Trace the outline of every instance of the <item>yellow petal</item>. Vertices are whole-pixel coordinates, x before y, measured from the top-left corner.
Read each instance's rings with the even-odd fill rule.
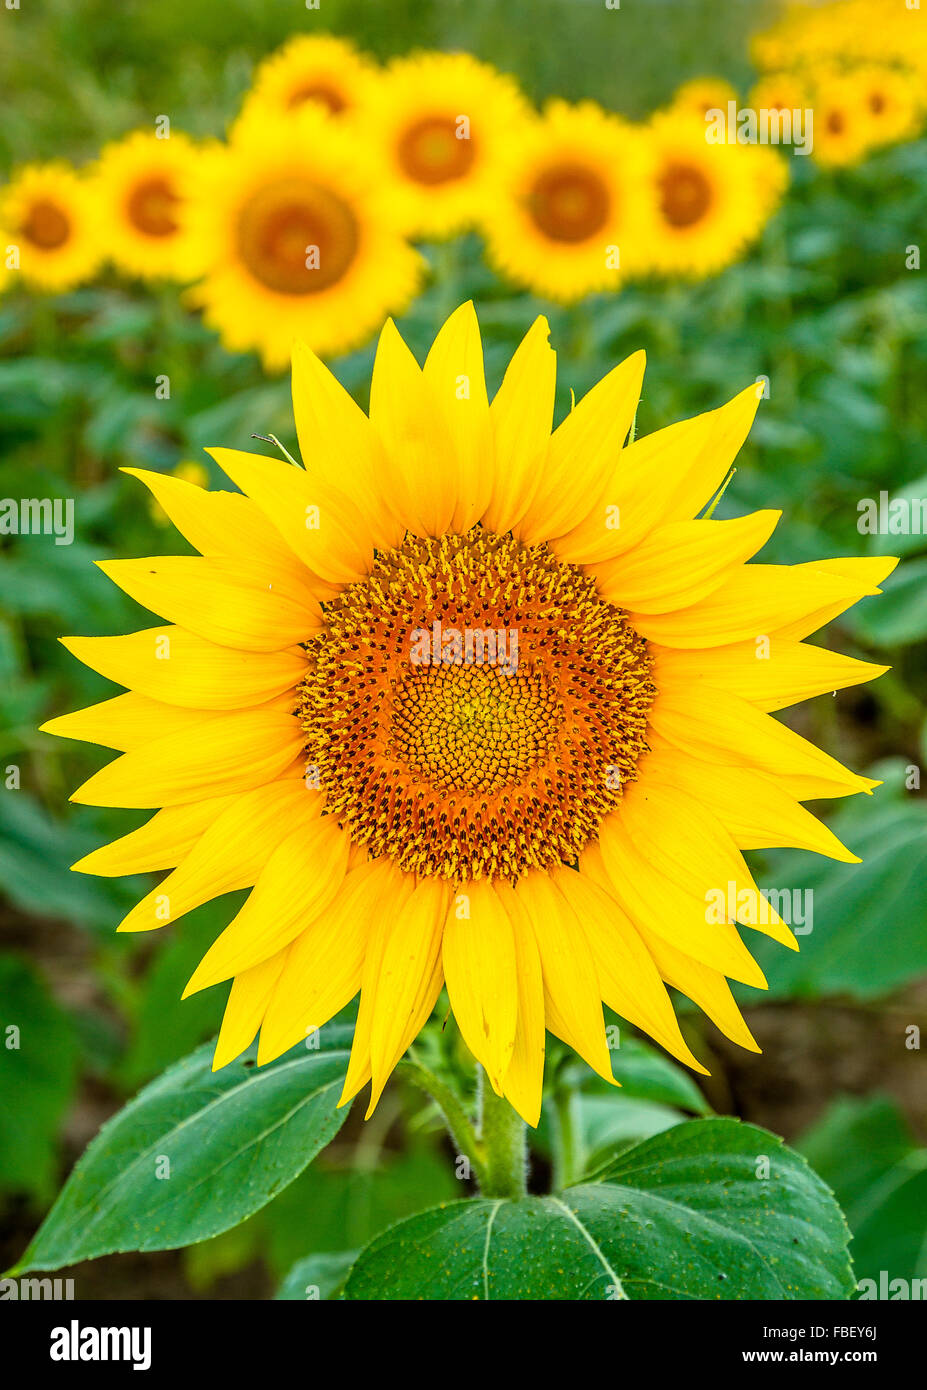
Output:
[[[236,797],[207,828],[178,867],[130,911],[117,929],[122,932],[151,931],[176,920],[212,898],[253,885],[281,840],[300,827],[307,829],[321,809],[321,795],[306,788],[302,780],[292,778],[257,787]]]
[[[432,395],[436,417],[443,421],[445,435],[450,442],[457,473],[455,509],[451,521],[451,531],[464,534],[483,516],[491,494],[493,477],[492,438],[479,327],[473,304],[468,301],[453,311],[439,331],[424,363],[423,378]],[[453,460],[446,460],[440,466],[448,466]]]
[[[216,1045],[212,1068],[214,1072],[232,1061],[250,1046],[258,1031],[284,964],[286,953],[285,949],[235,976],[232,983]]]
[[[596,966],[580,922],[562,894],[558,892],[545,872],[531,870],[519,881],[514,892],[528,914],[537,944],[543,973],[546,1015],[549,1029],[566,1042],[605,1080],[614,1081],[606,1038]]]
[[[448,531],[457,504],[459,476],[448,455],[451,447],[442,418],[438,417],[433,397],[413,356],[390,318],[381,332],[373,369],[370,397],[370,421],[383,450],[390,495],[396,497],[396,510],[410,531],[420,535],[441,536]]]
[[[330,905],[343,882],[347,868],[349,839],[331,818],[324,815],[298,827],[277,845],[240,912],[211,946],[186,986],[183,998],[248,969],[285,947]]]
[[[177,622],[207,640],[230,648],[258,652],[277,652],[303,641],[322,626],[318,603],[301,584],[294,584],[288,575],[247,561],[218,558],[165,556],[139,559],[96,562],[101,570],[137,602],[171,622]]]
[[[103,637],[63,637],[60,642],[81,662],[111,680],[164,703],[199,709],[223,710],[255,706],[296,686],[307,670],[306,654],[300,647],[257,653],[219,645],[177,626],[160,626],[121,636]]]
[[[528,915],[511,886],[501,880],[496,886],[497,895],[508,917],[513,935],[516,959],[517,1017],[514,1047],[510,1063],[503,1082],[503,1093],[510,1103],[529,1125],[537,1127],[541,1113],[546,1038],[543,977],[537,943]]]
[[[665,982],[687,996],[714,1022],[725,1035],[746,1049],[755,1052],[760,1051],[741,1015],[723,975],[687,955],[676,946],[642,925],[638,925],[637,930]],[[583,856],[583,870],[607,893],[613,893],[613,887],[605,869],[599,845],[593,844],[588,847]]]
[[[186,856],[206,829],[226,807],[234,802],[235,796],[220,796],[160,810],[139,828],[88,854],[71,866],[73,871],[110,877],[149,872],[174,867]]]
[[[238,487],[253,500],[281,534],[294,553],[312,573],[331,583],[344,584],[367,576],[372,562],[373,536],[364,513],[345,495],[320,478],[284,461],[230,449],[216,448],[207,451]]]
[[[702,760],[685,753],[650,733],[651,751],[641,769],[642,779],[652,771],[668,784],[679,788],[710,808],[731,834],[739,848],[746,850],[792,847],[804,849],[845,862],[858,863],[860,859],[844,847],[831,830],[803,807],[770,776],[746,767],[728,766]]]
[[[670,1000],[659,973],[642,939],[621,908],[584,870],[581,859],[579,873],[569,869],[558,870],[553,876],[554,882],[580,920],[595,963],[602,998],[607,1005],[634,1026],[645,1031],[673,1055],[697,1071],[708,1074],[691,1052],[683,1038]]]
[[[193,731],[165,736],[117,758],[85,782],[69,799],[79,804],[144,808],[186,804],[206,796],[245,791],[275,779],[288,769],[301,750],[304,736],[296,720],[282,712],[257,710],[218,715],[196,725]]]
[[[173,476],[141,469],[128,467],[120,470],[144,483],[179,532],[204,556],[247,557],[250,561],[295,572],[297,561],[281,536],[251,500],[238,493],[208,490]]]
[[[706,649],[679,650],[655,647],[654,679],[659,688],[688,687],[695,681],[722,688],[766,712],[778,710],[825,692],[830,692],[877,678],[891,668],[857,660],[839,653],[782,638],[775,633],[764,644],[749,641]]]
[[[793,935],[767,900],[763,898],[732,837],[702,798],[692,797],[670,782],[663,782],[652,767],[646,776],[626,787],[617,813],[634,846],[660,873],[704,902],[709,894],[721,896],[736,909],[729,916],[760,931],[792,949],[799,949]]]
[[[526,515],[515,528],[518,537],[529,544],[564,535],[587,517],[591,500],[599,497],[614,476],[638,406],[645,367],[645,353],[638,351],[614,368],[583,397],[551,436],[546,466]]]
[[[92,706],[51,719],[40,726],[42,732],[123,751],[139,747],[156,736],[184,732],[211,716],[209,711],[188,709],[169,705],[131,691]]]
[[[262,1025],[258,1059],[260,1065],[286,1051],[313,1028],[320,1028],[355,996],[361,987],[363,965],[371,932],[378,917],[398,913],[411,887],[411,880],[386,859],[366,861],[348,873],[336,898],[287,948],[285,968],[274,991]]]
[[[513,929],[507,913],[490,882],[483,880],[466,884],[452,902],[443,937],[442,954],[444,974],[452,1010],[466,1044],[485,1069],[496,1093],[501,1095],[503,1079],[511,1061],[514,1047],[517,1015],[517,968]]]
[[[644,928],[672,942],[681,950],[733,979],[765,989],[765,977],[747,950],[734,927],[725,922],[709,923],[706,898],[696,896],[697,888],[689,892],[659,873],[635,847],[616,813],[600,822],[599,837],[603,861],[611,884],[610,890],[638,931]]]
[[[490,418],[493,434],[494,467],[492,493],[482,522],[487,529],[498,534],[507,532],[524,517],[543,475],[550,441],[555,395],[556,355],[549,345],[549,325],[545,317],[537,318],[512,357],[500,387],[490,406]]]
[[[734,568],[740,566],[767,542],[782,513],[770,510],[727,521],[681,521],[658,527],[638,545],[621,556],[596,566],[594,570],[598,590],[603,598],[624,608],[647,614],[665,613],[696,603],[720,586]]]
[[[383,462],[376,437],[367,417],[329,369],[304,342],[294,344],[292,363],[292,382],[294,413],[302,460],[310,480],[318,478],[331,491],[344,493],[353,505],[372,523],[373,541],[378,548],[390,548],[401,543],[404,529],[392,513],[393,500],[384,492]]]
[[[650,712],[650,724],[670,744],[698,758],[731,766],[745,765],[778,777],[801,777],[809,789],[799,799],[845,795],[870,790],[869,782],[846,769],[834,759],[778,721],[725,690],[696,685],[682,692],[674,688],[659,691]]]
[[[898,561],[896,557],[874,556],[870,557],[838,557],[819,560],[802,568],[813,569],[844,581],[855,597],[829,601],[813,611],[777,627],[776,632],[779,637],[797,641],[815,632],[840,614],[860,597],[881,591],[878,587],[896,568]]]
[[[753,383],[725,406],[639,438],[625,448],[600,495],[588,497],[588,514],[568,533],[554,542],[552,547],[560,560],[591,565],[617,556],[644,540],[655,526],[693,518],[712,499],[724,481],[752,425],[762,389]]]
[[[706,597],[689,607],[672,612],[651,615],[630,611],[631,622],[640,634],[664,646],[683,648],[713,647],[743,640],[762,639],[822,605],[835,602],[840,612],[867,593],[879,592],[874,586],[861,587],[860,579],[848,579],[827,572],[814,565],[777,566],[751,563],[739,569]]]

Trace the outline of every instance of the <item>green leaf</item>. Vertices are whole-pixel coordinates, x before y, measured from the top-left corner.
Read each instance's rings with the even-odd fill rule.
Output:
[[[52,1269],[111,1252],[168,1249],[203,1240],[240,1223],[292,1181],[340,1129],[348,1110],[336,1108],[348,1060],[351,1031],[340,1027],[321,1030],[320,1050],[308,1050],[302,1044],[267,1066],[254,1068],[253,1052],[213,1074],[210,1043],[160,1076],[104,1126],[75,1167],[59,1197],[20,1263],[19,1269]]]
[[[308,1256],[294,1264],[275,1296],[276,1300],[291,1301],[303,1301],[311,1299],[330,1300],[336,1293],[357,1256],[355,1252],[333,1252]]]
[[[852,1253],[858,1279],[873,1278],[878,1286],[881,1273],[908,1280],[927,1277],[927,1150],[917,1147],[903,1115],[890,1097],[877,1095],[865,1099],[841,1098],[830,1107],[823,1117],[797,1144],[817,1172],[833,1186],[853,1233]]]
[[[632,1097],[678,1107],[704,1116],[711,1113],[711,1108],[702,1093],[689,1075],[665,1056],[646,1044],[634,1038],[625,1038],[612,1055],[614,1076],[621,1084],[620,1098]],[[603,1093],[613,1098],[616,1092],[609,1086]]]
[[[846,1251],[848,1229],[831,1193],[803,1159],[768,1132],[727,1118],[690,1121],[622,1152],[607,1169],[602,1182],[569,1188],[560,1196],[504,1201],[476,1200],[450,1204],[408,1219],[376,1239],[362,1252],[346,1280],[346,1299],[422,1299],[582,1300],[694,1298],[699,1299],[843,1299],[855,1288]]]
[[[52,998],[38,973],[27,963],[12,955],[0,957],[0,1154],[0,1189],[27,1193],[47,1201],[53,1190],[57,1154],[56,1137],[62,1114],[71,1097],[75,1079],[76,1047],[73,1025]]]

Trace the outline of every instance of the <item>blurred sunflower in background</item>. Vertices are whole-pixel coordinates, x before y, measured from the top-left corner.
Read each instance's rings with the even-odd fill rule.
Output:
[[[751,110],[784,111],[804,110],[809,105],[809,95],[806,81],[797,75],[786,70],[765,75],[752,88],[747,99],[747,105]]]
[[[555,100],[545,107],[543,115],[524,122],[508,134],[496,188],[481,218],[490,262],[505,277],[551,299],[568,303],[595,291],[614,289],[642,260],[643,204],[649,169],[647,144],[638,128],[589,101],[575,105]]]
[[[838,68],[819,75],[813,94],[814,124],[813,158],[821,165],[827,167],[845,167],[855,164],[865,157],[872,145],[872,122],[868,107],[853,75]]]
[[[911,138],[916,132],[923,118],[925,96],[923,80],[910,73],[894,68],[877,64],[865,64],[856,69],[853,74],[853,80],[868,117],[868,138],[873,147]]]
[[[231,351],[258,350],[268,370],[281,370],[288,364],[294,339],[300,338],[321,354],[347,351],[368,337],[387,314],[404,309],[419,287],[423,266],[420,256],[402,237],[373,155],[340,124],[309,104],[286,116],[255,106],[233,129],[227,145],[204,153],[188,186],[182,221],[194,255],[209,269],[188,294]]]
[[[319,107],[329,115],[338,116],[353,114],[367,98],[380,70],[374,61],[360,51],[350,40],[329,35],[302,35],[295,36],[258,65],[242,113],[247,114],[253,106],[264,106],[281,113],[291,112],[308,103]]]
[[[391,203],[402,226],[412,236],[445,237],[475,224],[490,198],[502,151],[509,134],[527,115],[528,106],[515,81],[466,53],[419,53],[391,62],[378,82],[371,86],[358,114],[364,140],[389,183]]]
[[[649,267],[661,274],[704,276],[718,271],[741,255],[748,244],[758,236],[782,194],[787,180],[787,166],[769,146],[708,142],[705,121],[671,112],[656,115],[647,127],[652,163],[649,187],[644,201],[653,222],[646,243]]]
[[[11,246],[17,247],[19,261],[18,270],[25,282],[35,289],[56,292],[69,290],[91,277],[102,261],[101,232],[92,187],[89,181],[63,161],[24,166],[0,192],[0,224],[7,239],[7,265]]]
[[[196,165],[201,152],[189,138],[180,132],[172,132],[168,138],[161,138],[152,132],[137,131],[103,148],[94,175],[93,187],[107,254],[121,271],[144,278],[190,280],[203,268],[180,215],[185,186],[196,181]]]
[[[167,624],[122,637],[63,639],[75,656],[129,692],[44,725],[45,730],[121,751],[71,797],[81,805],[159,808],[147,824],[79,861],[77,870],[106,875],[173,870],[122,922],[122,931],[149,931],[230,890],[254,886],[242,909],[205,954],[185,992],[233,981],[213,1066],[237,1057],[260,1031],[258,1063],[270,1062],[361,994],[343,1104],[371,1080],[371,1112],[393,1068],[430,1015],[444,982],[463,1038],[499,1092],[534,1126],[538,1122],[547,1028],[611,1082],[602,1001],[694,1069],[705,1071],[682,1038],[665,984],[696,1002],[729,1038],[757,1050],[726,983],[766,984],[734,925],[734,907],[708,918],[709,889],[736,884],[736,919],[793,948],[792,932],[760,895],[740,851],[791,844],[851,862],[856,857],[799,803],[873,788],[770,715],[812,695],[872,679],[886,669],[805,644],[804,638],[878,586],[896,562],[883,556],[779,566],[746,563],[768,541],[781,513],[767,510],[724,522],[699,517],[723,484],[758,409],[755,383],[721,407],[627,444],[645,369],[640,351],[609,372],[552,432],[556,365],[543,318],[524,337],[491,404],[485,390],[479,330],[471,304],[449,317],[421,369],[390,321],[379,338],[368,418],[313,354],[300,348],[293,359],[294,407],[304,466],[226,449],[210,451],[241,493],[208,492],[164,475],[134,470],[200,555],[102,562],[104,573]],[[516,651],[466,654],[464,633],[518,634]],[[756,633],[769,634],[769,660],[756,660]]]
[[[726,114],[728,102],[738,100],[737,89],[729,82],[719,77],[702,77],[692,79],[682,84],[676,91],[669,108],[704,119],[707,112],[713,109],[722,109]]]

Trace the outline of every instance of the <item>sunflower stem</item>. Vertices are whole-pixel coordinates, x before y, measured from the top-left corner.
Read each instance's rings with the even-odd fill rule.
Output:
[[[496,1095],[483,1070],[479,1066],[478,1076],[481,1128],[481,1136],[485,1157],[485,1174],[480,1180],[481,1195],[494,1198],[517,1199],[526,1195],[527,1156],[526,1147],[526,1125],[505,1098]]]
[[[484,1148],[468,1115],[463,1101],[453,1088],[415,1058],[408,1056],[398,1064],[397,1071],[432,1098],[438,1106],[458,1155],[469,1160],[474,1175],[481,1188],[486,1176],[486,1164]]]

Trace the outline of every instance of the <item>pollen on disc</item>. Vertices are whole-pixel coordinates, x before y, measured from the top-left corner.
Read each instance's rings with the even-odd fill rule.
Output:
[[[546,545],[531,546],[475,528],[465,535],[412,539],[379,556],[369,577],[348,587],[325,607],[323,630],[305,644],[310,666],[300,688],[298,708],[307,754],[331,813],[372,857],[389,856],[402,870],[463,881],[484,877],[514,882],[529,869],[574,862],[606,814],[614,810],[646,747],[647,716],[656,693],[649,648],[621,610],[598,596],[593,577],[555,559]]]

